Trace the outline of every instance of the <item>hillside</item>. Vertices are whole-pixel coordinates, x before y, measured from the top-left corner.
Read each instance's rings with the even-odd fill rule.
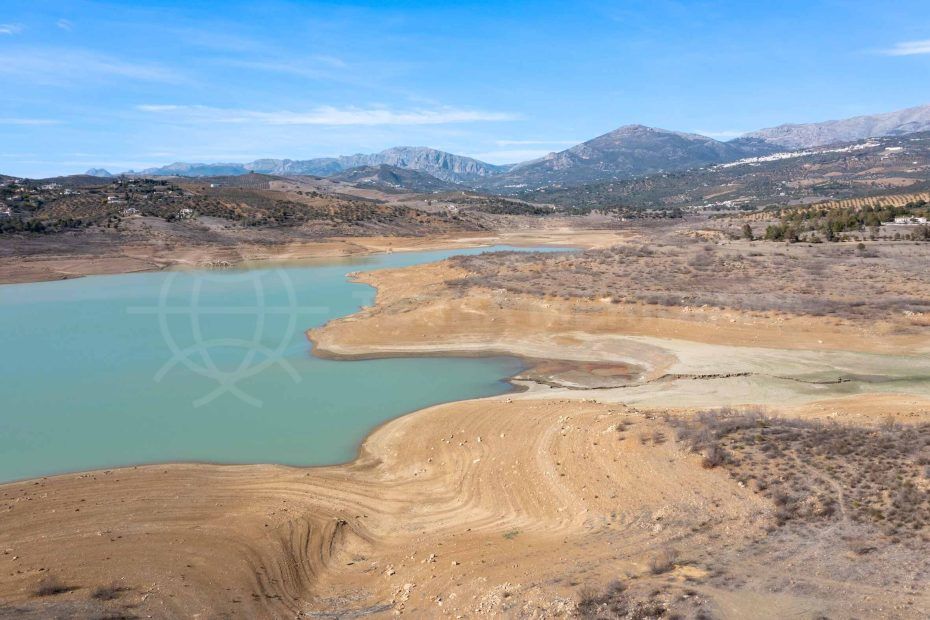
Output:
[[[734,145],[703,136],[636,125],[628,125],[560,152],[551,154],[540,160],[515,167],[506,173],[488,180],[486,186],[504,191],[519,188],[531,188],[554,184],[563,185],[579,185],[611,179],[618,180],[660,172],[675,171],[729,161],[743,157],[774,152],[774,147],[755,141],[747,141]]]
[[[397,192],[407,192],[426,193],[455,190],[460,186],[453,183],[442,180],[420,171],[402,168],[385,164],[375,166],[362,166],[350,169],[331,176],[330,180],[350,183],[355,187],[376,189],[390,193]]]
[[[292,229],[290,233],[314,237],[329,235],[407,234],[412,235],[470,229],[476,226],[453,214],[429,213],[409,207],[356,197],[298,189],[291,191],[270,188],[276,177],[254,174],[181,181],[153,179],[108,179],[83,175],[0,185],[0,200],[11,210],[0,223],[0,234],[38,233],[45,234],[96,229],[131,231],[142,228],[163,227],[165,223],[185,228],[201,229],[215,225],[228,230],[239,229],[271,230]]]
[[[786,124],[749,133],[734,142],[756,139],[777,146],[792,149],[807,148],[854,141],[874,137],[894,136],[930,130],[930,104],[886,113],[853,117],[847,119],[805,124]]]
[[[890,137],[825,148],[780,153],[683,171],[650,175],[635,179],[590,184],[572,187],[549,187],[517,193],[524,199],[539,203],[551,203],[574,210],[630,208],[639,209],[705,208],[715,210],[806,203],[925,190],[930,184],[930,132],[899,137]]]

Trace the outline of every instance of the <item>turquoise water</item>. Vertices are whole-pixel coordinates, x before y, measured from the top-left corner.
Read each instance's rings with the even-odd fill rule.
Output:
[[[503,393],[510,388],[504,379],[519,371],[521,362],[512,358],[405,358],[364,361],[329,361],[313,357],[303,331],[373,303],[374,288],[346,281],[349,272],[433,262],[451,255],[510,248],[393,254],[309,265],[214,272],[168,272],[89,277],[65,281],[0,286],[0,481],[142,463],[184,461],[310,465],[341,463],[354,457],[359,443],[378,423],[431,404]]]

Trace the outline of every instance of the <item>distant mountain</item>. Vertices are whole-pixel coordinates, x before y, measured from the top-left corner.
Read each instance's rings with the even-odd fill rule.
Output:
[[[89,176],[109,178],[115,176],[105,169],[101,168],[91,168],[85,172],[85,175]]]
[[[387,166],[424,173],[441,181],[501,192],[509,192],[552,185],[568,186],[630,179],[657,173],[675,172],[785,151],[850,142],[872,137],[896,136],[930,129],[930,105],[890,113],[802,125],[786,125],[752,132],[726,143],[705,136],[634,125],[628,125],[562,151],[531,161],[509,166],[500,166],[426,147],[395,147],[376,153],[302,160],[262,159],[247,163],[180,163],[144,170],[140,174],[158,176],[218,176],[241,175],[251,172],[283,176],[309,175],[327,177],[358,168]],[[364,172],[372,184],[431,187],[433,183],[423,179],[415,180],[380,170]]]
[[[165,166],[154,168],[145,169],[139,172],[129,171],[128,174],[137,174],[153,176],[182,176],[195,177],[218,176],[233,176],[247,174],[251,170],[244,165],[236,163],[221,163],[209,164],[176,162]]]
[[[894,136],[930,130],[930,104],[887,113],[854,117],[846,119],[806,124],[787,124],[748,133],[739,139],[756,139],[787,149],[800,149],[854,141],[872,137]]]
[[[378,153],[303,160],[277,159],[263,159],[243,164],[233,163],[204,164],[198,163],[176,163],[161,167],[143,170],[135,174],[158,176],[221,176],[245,174],[249,172],[286,176],[310,175],[317,176],[330,176],[346,170],[363,166],[379,166],[384,164],[400,168],[420,171],[442,180],[458,183],[473,181],[505,171],[508,167],[489,164],[474,159],[424,147],[394,147]]]
[[[759,140],[749,140],[736,144],[724,143],[702,135],[670,131],[638,125],[628,125],[560,152],[552,153],[541,159],[514,166],[506,173],[491,179],[486,185],[497,188],[539,186],[555,183],[573,185],[616,179],[626,179],[659,172],[668,172],[726,162],[745,157],[770,153],[777,149]]]
[[[331,176],[330,180],[350,183],[356,187],[368,187],[390,192],[395,191],[403,191],[423,193],[438,192],[462,189],[458,184],[442,180],[418,170],[411,170],[385,164],[375,166],[363,166],[350,169]]]

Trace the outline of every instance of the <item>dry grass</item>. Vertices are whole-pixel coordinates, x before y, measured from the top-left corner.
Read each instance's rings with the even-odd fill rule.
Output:
[[[585,586],[579,589],[575,609],[575,616],[589,620],[617,620],[621,619],[642,620],[657,618],[690,618],[703,620],[712,618],[708,601],[694,590],[663,586],[657,589],[645,583],[626,583],[616,580],[601,589]]]
[[[774,311],[846,318],[889,319],[893,314],[909,316],[930,311],[930,273],[925,269],[930,259],[930,244],[890,242],[868,243],[864,252],[852,244],[782,244],[739,242],[722,245],[703,243],[683,236],[649,245],[625,245],[573,254],[539,254],[501,253],[453,258],[453,263],[469,272],[469,276],[454,283],[461,286],[477,286],[539,296],[610,300],[616,303],[698,307],[707,306],[752,311]]]
[[[36,586],[33,592],[34,597],[44,597],[67,593],[77,588],[66,585],[59,578],[49,575],[42,578]]]
[[[775,503],[777,523],[842,521],[873,526],[894,540],[911,539],[930,541],[930,424],[898,425],[890,422],[876,428],[768,417],[752,412],[706,412],[693,418],[670,420],[677,428],[677,439],[690,450],[703,455],[704,467],[723,467],[740,483],[770,498]]]

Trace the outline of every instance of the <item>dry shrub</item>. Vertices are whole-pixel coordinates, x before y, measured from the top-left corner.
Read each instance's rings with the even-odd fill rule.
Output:
[[[673,569],[678,558],[678,551],[671,547],[666,546],[659,549],[649,560],[649,568],[651,573],[656,575],[666,573]]]
[[[49,575],[42,578],[37,585],[33,592],[34,596],[41,597],[51,596],[69,592],[75,589],[74,587],[65,585],[61,580],[54,576]]]

